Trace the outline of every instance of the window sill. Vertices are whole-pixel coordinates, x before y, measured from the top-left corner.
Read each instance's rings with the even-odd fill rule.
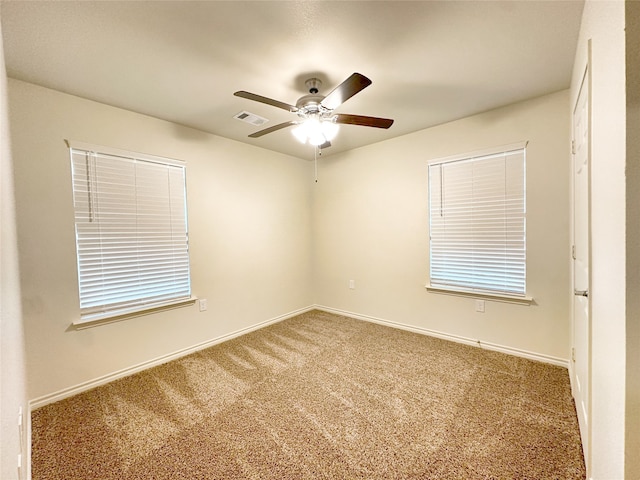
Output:
[[[534,298],[527,296],[519,296],[503,294],[483,292],[471,290],[457,289],[453,288],[437,287],[426,285],[427,291],[431,293],[467,297],[486,300],[523,305],[529,306],[534,302]]]
[[[129,310],[104,313],[102,312],[86,315],[72,322],[72,328],[79,330],[92,327],[123,320],[130,318],[147,315],[172,309],[193,305],[197,301],[197,297],[191,297],[186,299],[178,300],[168,303],[144,307],[144,306]]]

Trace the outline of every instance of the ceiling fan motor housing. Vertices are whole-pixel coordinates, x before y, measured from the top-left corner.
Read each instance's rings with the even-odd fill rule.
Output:
[[[327,97],[318,94],[319,89],[322,85],[322,81],[317,78],[310,78],[304,83],[310,93],[298,99],[296,105],[298,115],[304,118],[317,115],[326,118],[331,114],[332,110],[325,107],[321,102]]]
[[[296,106],[299,111],[303,111],[308,114],[320,112],[321,108],[322,108],[320,104],[325,97],[321,95],[311,93],[302,97],[297,101]]]

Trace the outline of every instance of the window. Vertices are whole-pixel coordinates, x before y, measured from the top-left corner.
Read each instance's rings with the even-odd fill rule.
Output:
[[[129,314],[189,301],[191,296],[186,203],[185,166],[183,162],[103,148],[70,143],[72,168],[77,257],[81,318],[76,324]]]
[[[429,169],[430,268],[430,286],[438,289],[524,297],[526,289],[526,272],[525,143],[473,154],[448,158],[430,162]]]

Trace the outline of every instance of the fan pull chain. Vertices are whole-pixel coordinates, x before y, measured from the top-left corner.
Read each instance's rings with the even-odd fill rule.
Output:
[[[317,167],[318,153],[319,147],[317,146],[315,146],[314,151],[314,171],[315,183],[319,182],[318,181],[317,174]]]

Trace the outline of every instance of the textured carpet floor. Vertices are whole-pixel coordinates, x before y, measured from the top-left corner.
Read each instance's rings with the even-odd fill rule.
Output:
[[[580,438],[566,369],[317,311],[313,311],[202,351],[36,410],[32,415],[33,480],[246,479],[585,479]]]

